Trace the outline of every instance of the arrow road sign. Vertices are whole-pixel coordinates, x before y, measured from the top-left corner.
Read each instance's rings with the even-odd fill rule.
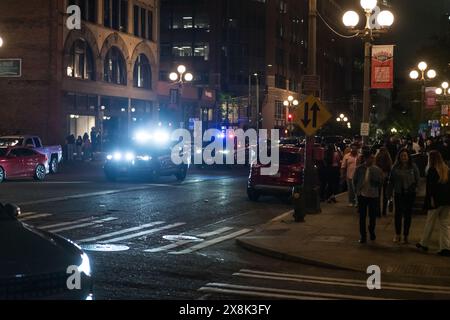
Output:
[[[309,96],[306,100],[301,103],[297,109],[295,115],[295,121],[305,133],[305,134],[309,136],[313,135],[325,124],[329,121],[332,116],[330,112],[326,108],[319,99],[313,96]]]

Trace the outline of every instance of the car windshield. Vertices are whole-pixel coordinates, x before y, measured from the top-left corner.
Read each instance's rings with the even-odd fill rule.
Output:
[[[0,147],[6,147],[11,146],[22,145],[23,139],[21,138],[0,138]]]

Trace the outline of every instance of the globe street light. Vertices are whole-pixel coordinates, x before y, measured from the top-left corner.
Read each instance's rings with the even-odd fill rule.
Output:
[[[178,84],[179,89],[177,91],[177,104],[181,103],[180,102],[180,96],[182,95],[181,90],[182,92],[183,85],[186,81],[188,83],[193,81],[194,77],[192,73],[188,72],[186,66],[182,65],[180,65],[176,68],[177,72],[172,72],[169,74],[169,78],[174,84]],[[183,126],[185,123],[185,116],[184,107],[183,105],[182,112],[182,116]]]
[[[2,47],[4,42],[1,36],[0,38],[0,47]]]
[[[436,93],[437,95],[441,95],[445,96],[450,95],[449,83],[447,82],[443,82],[441,85],[441,87],[436,89]]]
[[[377,6],[377,0],[361,0],[360,2],[361,6],[364,11],[366,19],[366,24],[364,30],[355,30],[358,32],[354,35],[363,38],[365,51],[364,66],[364,86],[363,109],[363,123],[370,124],[370,107],[371,71],[371,49],[374,38],[379,36],[384,33],[385,30],[393,25],[394,21],[394,15],[388,10],[381,11],[377,16],[377,22],[381,29],[377,28],[374,28],[371,22],[372,18],[372,13]],[[342,21],[345,26],[352,29],[356,27],[359,23],[360,17],[355,11],[347,11],[343,16]],[[368,140],[368,136],[363,136],[364,144],[367,144]]]
[[[432,69],[428,69],[428,65],[425,61],[421,61],[417,66],[417,67],[419,71],[415,70],[412,70],[409,75],[412,80],[417,80],[422,82],[421,93],[421,103],[420,118],[420,122],[422,122],[423,117],[423,113],[425,106],[426,82],[433,79],[437,77],[437,73],[436,71]]]

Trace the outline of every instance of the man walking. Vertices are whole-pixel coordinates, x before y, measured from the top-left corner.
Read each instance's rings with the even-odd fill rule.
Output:
[[[376,236],[375,232],[377,215],[377,202],[379,195],[380,189],[383,183],[383,171],[374,165],[375,156],[369,150],[365,150],[363,153],[363,163],[356,170],[353,179],[356,193],[358,197],[358,208],[360,219],[360,243],[363,244],[367,242],[367,227],[366,222],[367,212],[369,215],[369,227],[370,239],[375,242]]]

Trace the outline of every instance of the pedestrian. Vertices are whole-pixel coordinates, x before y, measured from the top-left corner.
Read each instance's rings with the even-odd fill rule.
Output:
[[[414,164],[410,155],[406,149],[402,149],[398,154],[389,178],[389,189],[388,193],[390,199],[394,195],[395,209],[395,228],[396,234],[393,242],[398,243],[401,241],[402,229],[403,224],[403,244],[407,244],[412,218],[412,209],[416,199],[416,191],[418,186],[420,175],[419,170],[415,164]]]
[[[75,136],[72,134],[70,134],[70,135],[66,137],[67,155],[67,159],[68,161],[72,161],[74,157],[75,141]]]
[[[439,245],[440,252],[439,250],[438,254],[444,256],[450,256],[450,243],[449,228],[450,206],[450,185],[449,168],[445,163],[441,154],[437,150],[430,151],[427,172],[426,192],[425,203],[425,208],[428,212],[426,225],[425,225],[421,241],[415,246],[427,252],[436,221],[439,223],[440,238]]]
[[[345,180],[347,184],[349,207],[357,207],[357,197],[355,191],[353,179],[355,171],[357,167],[358,157],[358,147],[356,144],[352,144],[350,153],[346,154],[343,159],[341,169],[341,177]]]
[[[375,164],[375,156],[368,150],[363,150],[363,164],[357,167],[353,179],[356,193],[358,197],[358,206],[360,230],[360,243],[363,244],[367,242],[367,227],[366,223],[367,213],[369,216],[369,232],[371,241],[376,241],[376,235],[375,231],[376,227],[376,202],[379,196],[379,190],[383,182],[383,173]]]
[[[81,136],[78,136],[77,140],[76,141],[76,150],[77,158],[78,160],[82,160],[82,150],[83,140]]]
[[[83,160],[86,160],[90,158],[90,154],[92,146],[90,141],[89,136],[86,132],[83,136],[83,143],[82,147],[83,151]]]
[[[377,202],[378,205],[377,214],[379,217],[387,215],[387,209],[389,197],[387,188],[390,174],[392,167],[392,160],[388,151],[386,147],[381,147],[378,153],[375,158],[375,164],[382,170],[383,174],[383,182],[382,187],[380,191],[380,201]],[[382,207],[381,205],[382,202]]]
[[[96,128],[92,126],[90,134],[90,139],[92,147],[92,151],[95,152],[97,149],[97,135]]]
[[[325,156],[326,174],[328,190],[328,203],[337,203],[336,196],[339,192],[340,172],[341,166],[341,162],[342,158],[340,153],[334,144],[329,144]]]

